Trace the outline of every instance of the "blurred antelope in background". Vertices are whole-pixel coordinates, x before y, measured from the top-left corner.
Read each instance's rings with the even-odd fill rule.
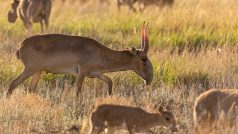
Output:
[[[79,1],[81,5],[86,4],[84,3],[91,2],[95,3],[99,2],[101,4],[105,4],[109,5],[111,3],[109,2],[113,0],[60,0],[63,2],[67,2],[65,1],[70,2],[72,2]],[[54,1],[58,1],[56,0],[51,0]]]
[[[118,10],[120,10],[122,5],[127,5],[128,6],[130,10],[135,11],[137,10],[135,9],[134,5],[137,0],[116,0],[117,4]]]
[[[219,119],[219,117],[223,111],[226,117],[230,114],[235,114],[231,112],[235,112],[236,109],[238,105],[238,89],[211,89],[203,93],[196,99],[194,107],[194,121],[196,125],[198,125],[202,123],[206,123],[206,121],[213,122]],[[234,119],[236,118],[231,117]]]
[[[51,10],[51,0],[13,0],[11,4],[11,8],[9,12],[8,13],[8,20],[10,23],[14,23],[16,21],[17,17],[21,17],[20,18],[23,22],[24,26],[28,29],[29,29],[32,27],[32,23],[37,22],[39,22],[41,26],[41,30],[43,33],[44,29],[44,24],[47,30],[49,23],[49,18]]]
[[[145,26],[143,23],[141,30],[141,48],[139,49],[132,47],[131,50],[125,50],[119,51],[113,50],[103,45],[97,41],[91,38],[87,37],[77,36],[73,36],[60,34],[56,34],[36,35],[28,38],[23,41],[21,47],[16,54],[18,58],[22,61],[25,67],[23,71],[16,79],[12,81],[8,90],[8,95],[12,94],[12,92],[16,87],[18,85],[31,76],[33,76],[28,91],[33,92],[36,88],[37,84],[40,78],[43,71],[50,73],[59,73],[64,74],[73,75],[77,77],[76,82],[77,92],[77,97],[81,90],[82,83],[86,77],[92,78],[96,78],[100,79],[108,84],[108,91],[110,96],[112,93],[112,80],[107,76],[103,73],[121,71],[132,70],[145,80],[147,85],[151,84],[153,77],[153,68],[151,62],[147,56],[149,48],[149,42],[148,38],[147,25]]]
[[[156,6],[161,8],[167,6],[172,7],[174,2],[174,0],[137,0],[137,1],[140,5],[140,6],[139,10],[142,11],[148,6]]]
[[[154,133],[149,129],[157,126],[162,126],[170,128],[173,132],[177,131],[175,118],[171,112],[163,110],[162,106],[161,108],[160,106],[159,111],[158,113],[149,113],[140,108],[117,105],[113,105],[106,104],[102,105],[101,105],[92,113],[91,118],[91,134],[98,134],[107,131],[107,133],[112,134],[117,130],[124,129],[128,130],[129,134],[134,134],[140,132],[144,132],[148,131],[152,133]]]
[[[142,11],[148,6],[154,6],[152,5],[159,7],[169,6],[172,7],[174,2],[174,0],[116,0],[118,8],[119,11],[122,5],[126,5],[128,6],[130,10],[135,11],[136,11],[135,4],[138,3],[139,5],[139,10]]]

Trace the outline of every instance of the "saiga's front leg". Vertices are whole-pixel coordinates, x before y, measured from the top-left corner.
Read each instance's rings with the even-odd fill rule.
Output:
[[[103,74],[102,74],[95,76],[108,84],[108,91],[109,95],[112,95],[112,86],[113,84],[111,79],[107,76]]]
[[[81,92],[82,84],[85,77],[85,72],[78,64],[77,71],[76,86],[76,93],[77,99],[78,97]]]
[[[87,77],[93,78],[97,78],[107,83],[108,87],[108,91],[109,95],[112,95],[112,87],[113,83],[111,79],[107,76],[101,73],[91,73],[90,76]]]

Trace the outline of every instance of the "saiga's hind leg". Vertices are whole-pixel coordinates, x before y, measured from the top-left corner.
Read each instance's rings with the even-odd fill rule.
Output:
[[[7,95],[8,96],[10,96],[15,88],[21,83],[31,76],[31,75],[35,73],[36,72],[32,69],[30,69],[26,67],[23,71],[17,78],[12,81],[8,90]]]
[[[41,33],[44,33],[44,29],[43,20],[41,20],[40,23],[41,29]]]
[[[40,71],[38,72],[34,74],[33,74],[30,85],[29,84],[28,90],[29,92],[34,93],[36,91],[37,85],[41,77],[42,73],[42,71]]]
[[[49,2],[46,4],[44,8],[45,12],[45,14],[43,18],[46,30],[47,32],[49,25],[49,19],[51,11],[51,7],[52,5],[51,1],[47,1]]]

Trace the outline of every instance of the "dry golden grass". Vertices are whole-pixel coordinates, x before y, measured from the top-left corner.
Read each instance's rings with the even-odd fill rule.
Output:
[[[235,119],[231,122],[228,121],[226,116],[225,116],[223,112],[219,117],[219,119],[215,122],[211,124],[210,125],[209,121],[205,122],[204,123],[197,126],[193,129],[192,133],[199,134],[206,134],[204,133],[211,134],[236,134],[238,132],[237,129],[238,125],[237,127],[237,119]],[[238,114],[236,113],[235,113],[236,115]]]
[[[33,94],[29,94],[25,95],[25,94],[16,93],[11,96],[12,97],[8,99],[4,98],[1,98],[0,103],[1,107],[0,112],[1,117],[0,120],[1,127],[0,129],[1,133],[10,133],[14,132],[19,133],[27,131],[30,131],[35,128],[38,129],[47,129],[51,127],[62,127],[64,122],[64,113],[62,108],[58,105],[51,104],[50,102],[37,95]],[[53,124],[54,121],[54,126]]]

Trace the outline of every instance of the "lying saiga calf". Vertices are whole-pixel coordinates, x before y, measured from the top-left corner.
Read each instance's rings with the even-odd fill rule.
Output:
[[[8,13],[8,20],[10,23],[14,23],[16,21],[17,17],[21,17],[20,18],[23,22],[24,26],[28,29],[29,29],[32,27],[32,23],[35,22],[39,22],[41,26],[41,30],[42,32],[44,31],[44,27],[43,23],[44,23],[46,28],[48,28],[49,22],[49,18],[51,10],[51,0],[13,0],[11,4],[11,8],[9,12]]]
[[[202,123],[206,123],[208,121],[212,123],[218,119],[222,112],[224,112],[225,115],[232,114],[233,110],[238,106],[238,89],[211,89],[203,93],[196,99],[194,107],[194,121],[196,125],[198,125]]]
[[[31,76],[32,76],[31,85],[30,83],[29,90],[30,92],[35,89],[43,71],[54,73],[59,73],[73,75],[77,77],[76,83],[77,89],[77,97],[81,90],[82,83],[85,77],[97,78],[102,80],[108,84],[108,91],[111,96],[112,92],[112,80],[107,76],[103,73],[121,71],[132,70],[145,80],[147,85],[151,84],[153,77],[153,70],[151,62],[147,56],[149,45],[148,37],[146,29],[143,24],[141,32],[141,38],[142,40],[141,49],[137,49],[133,47],[129,50],[116,51],[109,48],[103,45],[97,41],[89,37],[73,36],[58,34],[36,35],[28,38],[23,41],[21,48],[17,51],[16,55],[23,63],[25,67],[23,71],[16,79],[12,81],[8,90],[8,95],[11,95],[13,91],[16,87],[18,85]]]
[[[98,134],[104,132],[106,128],[107,129],[107,133],[112,134],[114,133],[116,129],[127,129],[129,132],[131,134],[148,131],[152,133],[149,129],[156,126],[160,126],[169,127],[173,132],[177,131],[176,124],[176,122],[172,113],[168,111],[164,111],[162,107],[161,106],[158,113],[149,113],[139,108],[118,105],[114,105],[104,104],[105,105],[100,105],[96,110],[96,111],[92,113],[91,118],[91,134]]]

